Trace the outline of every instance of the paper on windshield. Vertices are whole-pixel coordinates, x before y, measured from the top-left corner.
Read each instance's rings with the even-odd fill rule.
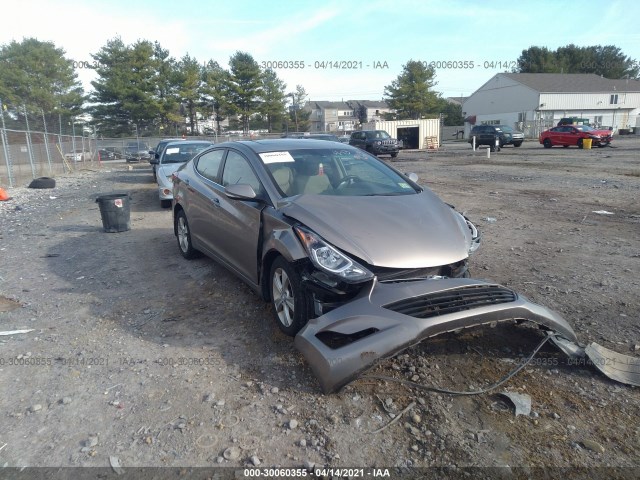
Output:
[[[288,151],[284,151],[280,152],[274,152],[260,153],[259,155],[262,160],[264,164],[278,163],[289,162],[295,162],[294,158],[291,155]]]
[[[176,147],[172,148],[167,148],[165,153],[168,155],[170,154],[179,153],[180,149],[179,147]]]

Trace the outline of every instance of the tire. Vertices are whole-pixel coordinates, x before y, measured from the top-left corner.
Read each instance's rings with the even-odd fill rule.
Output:
[[[171,200],[166,200],[160,200],[161,209],[162,208],[170,208],[171,206]]]
[[[563,145],[563,148],[567,148],[570,146],[568,145]]]
[[[40,177],[40,178],[33,179],[27,188],[42,189],[48,189],[55,188],[56,183],[54,178],[46,177]]]
[[[186,215],[183,210],[180,210],[176,216],[175,224],[177,241],[180,252],[184,258],[190,260],[200,256],[200,252],[193,247],[191,239],[191,234]]]
[[[397,151],[396,153],[392,153],[391,156],[391,158],[396,158],[398,155]]]
[[[521,146],[522,144],[522,142],[517,142],[513,144],[516,148]]]
[[[548,139],[548,138],[544,140],[543,144],[545,148],[550,148],[552,147],[552,143],[550,139]]]
[[[291,265],[283,257],[279,257],[272,263],[269,280],[269,293],[275,322],[280,330],[285,334],[289,336],[295,336],[298,332],[308,321],[310,317],[309,301],[302,285],[301,277]]]
[[[578,139],[577,144],[578,148],[581,149],[583,148],[583,139]]]

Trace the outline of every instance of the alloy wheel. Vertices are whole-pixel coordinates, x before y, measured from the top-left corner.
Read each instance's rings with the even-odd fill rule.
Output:
[[[278,268],[273,272],[272,287],[272,292],[273,304],[280,322],[286,327],[290,327],[294,321],[294,309],[295,299],[292,284],[286,272],[282,268]]]

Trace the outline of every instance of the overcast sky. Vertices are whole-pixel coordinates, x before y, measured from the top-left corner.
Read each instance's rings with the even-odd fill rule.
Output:
[[[481,1],[345,0],[276,2],[244,0],[226,1],[120,1],[20,0],[3,7],[4,13],[0,26],[0,45],[27,37],[53,42],[67,52],[67,57],[76,61],[88,61],[111,37],[120,36],[127,45],[141,39],[157,41],[177,59],[187,53],[203,62],[213,59],[226,68],[230,55],[239,50],[249,52],[261,66],[271,62],[304,62],[304,68],[276,68],[277,75],[286,82],[290,92],[300,83],[314,100],[381,99],[385,89],[400,73],[403,65],[410,59],[428,62],[473,62],[474,66],[457,63],[461,68],[436,68],[436,90],[447,96],[468,96],[498,72],[510,69],[525,48],[536,45],[552,49],[572,43],[580,46],[613,44],[633,59],[640,60],[640,1]],[[79,77],[88,91],[93,72],[78,68]]]

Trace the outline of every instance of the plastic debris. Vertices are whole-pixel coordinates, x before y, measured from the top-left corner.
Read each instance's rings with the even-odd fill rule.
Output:
[[[109,459],[110,465],[114,472],[118,475],[120,475],[124,473],[124,471],[120,464],[119,459],[118,457],[114,456],[110,456]]]
[[[4,336],[17,334],[28,333],[34,331],[34,329],[24,329],[22,330],[2,331],[0,331],[0,336]]]
[[[531,397],[526,394],[521,394],[513,392],[501,392],[500,395],[508,398],[512,402],[515,407],[515,416],[522,415],[529,416],[531,412]]]
[[[593,211],[591,212],[597,214],[602,215],[615,215],[613,214],[615,213],[604,210],[600,210],[596,211]]]

